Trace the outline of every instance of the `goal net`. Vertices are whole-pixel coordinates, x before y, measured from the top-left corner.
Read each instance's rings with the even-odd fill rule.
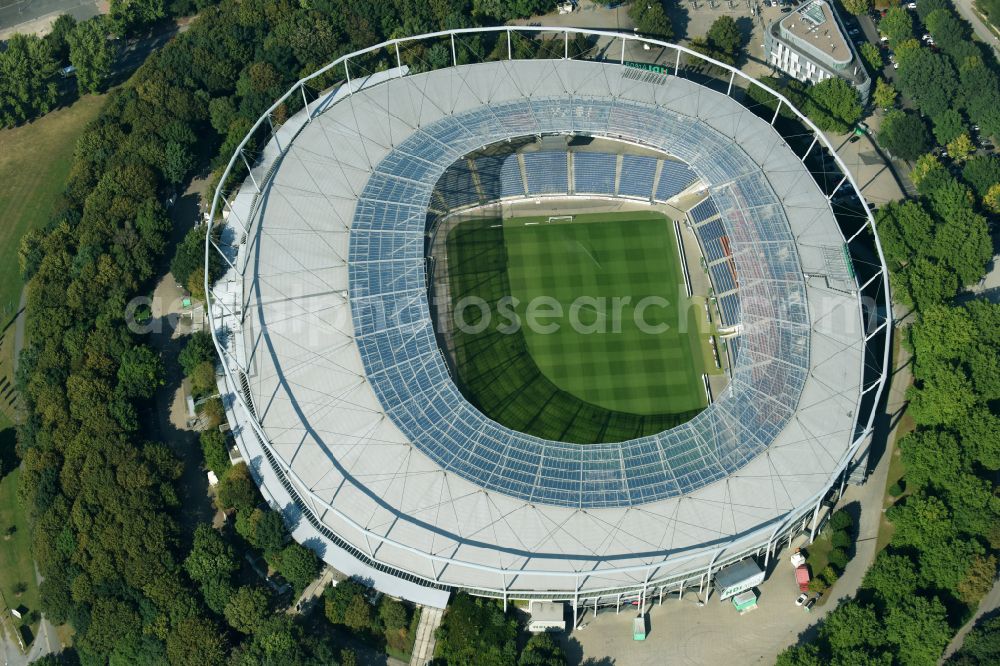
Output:
[[[550,216],[548,219],[548,223],[568,223],[573,222],[574,216],[570,215],[566,215],[562,216]]]

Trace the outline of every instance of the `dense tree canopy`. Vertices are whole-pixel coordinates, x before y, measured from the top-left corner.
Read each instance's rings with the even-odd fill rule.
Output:
[[[517,623],[513,617],[504,613],[502,607],[494,600],[470,597],[462,592],[454,596],[445,613],[438,632],[436,654],[440,655],[449,665],[515,666],[517,659],[516,639]]]
[[[900,84],[921,110],[932,118],[946,112],[951,106],[956,90],[957,77],[954,69],[947,57],[924,48],[920,48],[900,63],[898,74]]]
[[[872,6],[871,0],[844,0],[843,4],[845,9],[850,13],[857,16],[862,16],[868,13]]]
[[[103,89],[111,72],[114,55],[113,43],[108,38],[108,29],[104,16],[98,16],[76,25],[66,38],[69,48],[69,60],[76,69],[76,76],[80,93],[96,93]]]
[[[37,37],[16,34],[6,41],[6,48],[0,51],[0,126],[11,127],[48,112],[54,106],[57,96],[57,90],[54,78],[57,66],[48,44]]]
[[[638,33],[644,36],[662,39],[669,39],[673,34],[671,23],[662,0],[634,0],[630,3],[628,12]]]
[[[910,14],[905,8],[898,6],[894,6],[889,9],[878,25],[879,32],[888,37],[891,42],[899,42],[907,39],[913,36],[914,31],[912,18]]]
[[[744,45],[744,38],[732,16],[724,15],[717,18],[712,24],[703,40],[693,40],[693,47],[720,61],[731,64],[735,64]]]
[[[926,151],[928,143],[927,131],[923,121],[916,114],[895,110],[889,112],[883,120],[881,128],[877,135],[879,143],[895,157],[906,160],[911,160],[915,159]]]
[[[858,92],[841,77],[830,77],[806,89],[807,100],[805,107],[806,114],[823,130],[844,133],[850,130],[861,118],[862,110]]]

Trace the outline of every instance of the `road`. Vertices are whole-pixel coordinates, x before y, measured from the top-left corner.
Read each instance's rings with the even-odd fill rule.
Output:
[[[998,58],[1000,58],[1000,40],[990,30],[979,17],[973,8],[974,0],[953,0],[956,9],[961,16],[972,25],[974,33],[981,41],[991,46]]]
[[[963,645],[966,636],[976,623],[982,616],[995,610],[1000,606],[1000,580],[997,580],[991,589],[980,602],[977,611],[971,619],[959,630],[946,649],[939,663],[942,664]]]
[[[69,14],[78,20],[85,20],[100,13],[106,12],[108,3],[97,0],[0,0],[0,39],[4,39],[12,32],[36,33],[47,32],[52,21],[60,14]]]

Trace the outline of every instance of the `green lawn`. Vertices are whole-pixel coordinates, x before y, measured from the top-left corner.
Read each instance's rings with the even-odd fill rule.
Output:
[[[56,110],[29,124],[11,129],[0,130],[0,315],[0,327],[6,324],[18,304],[22,285],[18,268],[17,253],[20,239],[27,231],[44,225],[49,219],[59,195],[65,187],[77,138],[87,124],[97,117],[105,101],[105,96],[84,96],[69,107]]]
[[[39,610],[38,592],[31,549],[31,540],[30,527],[26,516],[17,501],[16,492],[20,471],[16,469],[0,480],[0,588],[8,604],[13,607],[23,605],[29,610]],[[18,596],[16,587],[20,582],[28,588]],[[7,537],[6,532],[10,526],[16,527],[13,535]],[[4,437],[6,431],[1,431],[0,437]]]
[[[644,334],[633,319],[635,304],[646,295],[658,295],[672,302],[683,292],[672,224],[662,216],[631,213],[626,216],[578,216],[573,223],[547,223],[547,219],[519,218],[502,224],[496,218],[463,221],[450,231],[447,241],[448,278],[455,320],[452,329],[458,382],[467,398],[488,416],[513,429],[547,439],[578,443],[613,442],[656,433],[692,418],[705,404],[700,374],[704,356],[694,307],[684,310],[692,335],[679,332],[677,308],[648,307],[643,316],[647,323],[670,325],[659,335]],[[559,332],[549,334],[529,329],[528,307],[534,296],[549,296],[549,305],[563,308],[563,318],[535,319],[540,324],[559,322]],[[611,301],[604,313],[598,301],[585,302],[571,313],[582,328],[573,326],[570,308],[577,296],[601,297],[628,296],[633,300],[621,308],[620,329],[615,328]],[[486,304],[487,321],[478,307],[457,307],[473,296]],[[512,297],[519,299],[504,310],[503,300]]]
[[[523,322],[532,299],[554,299],[567,316],[553,333],[542,327],[523,327],[528,349],[543,374],[559,387],[585,401],[612,410],[645,415],[686,412],[706,406],[702,380],[703,358],[694,307],[683,307],[686,298],[673,225],[663,214],[647,212],[576,216],[572,222],[547,223],[548,218],[514,218],[504,224],[511,295],[521,301],[516,310]]]

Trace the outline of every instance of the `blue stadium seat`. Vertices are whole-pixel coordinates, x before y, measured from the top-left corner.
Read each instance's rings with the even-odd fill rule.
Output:
[[[619,195],[647,199],[651,198],[657,162],[656,158],[645,156],[625,155],[623,159],[618,190]]]
[[[689,187],[697,178],[696,174],[685,163],[671,160],[664,160],[655,196],[657,201],[667,201]]]
[[[698,224],[705,221],[718,214],[718,210],[710,196],[690,210],[690,215],[695,224]]]
[[[615,192],[615,180],[617,165],[617,155],[604,153],[582,152],[573,153],[574,191],[578,193],[595,194],[614,196]]]
[[[529,195],[566,193],[569,191],[568,184],[567,152],[542,151],[525,153],[523,155]]]

